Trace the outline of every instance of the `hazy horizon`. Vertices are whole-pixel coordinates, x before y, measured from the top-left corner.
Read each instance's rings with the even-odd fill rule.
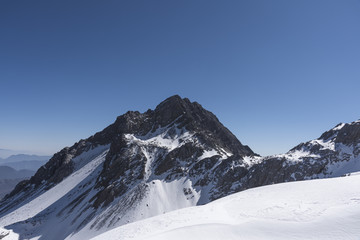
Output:
[[[56,152],[41,153],[43,152],[34,152],[27,150],[29,151],[23,150],[18,150],[4,149],[0,149],[0,159],[5,159],[11,156],[18,155],[27,155],[44,156],[50,156],[54,154]]]

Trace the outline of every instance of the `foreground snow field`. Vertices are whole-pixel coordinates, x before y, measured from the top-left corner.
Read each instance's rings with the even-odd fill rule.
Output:
[[[228,196],[203,206],[193,207],[182,209],[122,226],[97,236],[95,240],[106,239],[158,240],[179,239],[215,239],[287,239],[348,239],[360,239],[360,173],[354,173],[349,176],[336,178],[277,184],[248,190]]]

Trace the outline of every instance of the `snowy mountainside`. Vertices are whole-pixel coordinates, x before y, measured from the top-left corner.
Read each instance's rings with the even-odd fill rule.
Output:
[[[342,239],[351,240],[359,239],[360,233],[360,172],[350,176],[326,179],[321,179],[278,184],[255,188],[230,195],[202,206],[192,207],[178,210],[119,227],[97,236],[93,240],[108,239],[131,240],[194,239],[205,239],[209,240],[216,239],[246,239],[253,240],[264,239],[291,240],[314,239],[338,240]]]
[[[241,180],[243,186],[249,188],[276,183],[311,179],[333,177],[338,177],[353,172],[360,171],[360,121],[355,121],[347,124],[343,123],[339,124],[332,129],[324,133],[317,139],[302,143],[295,147],[285,154],[264,157],[256,164],[249,169],[249,174]]]
[[[16,210],[12,211],[4,217],[0,218],[0,225],[4,226],[27,220],[27,219],[40,214],[45,210],[49,211],[49,208],[53,207],[63,196],[67,197],[66,202],[73,196],[77,196],[77,194],[81,188],[85,185],[90,185],[92,180],[93,182],[96,175],[94,172],[104,162],[106,154],[108,150],[105,150],[97,157],[93,159],[90,156],[91,161],[90,161],[65,179],[58,184],[48,190],[38,189],[39,193],[36,198],[33,199],[20,207],[16,205]],[[83,160],[86,153],[79,156]],[[60,204],[54,207],[60,207],[64,205]],[[103,146],[98,148],[103,149]],[[76,161],[77,159],[73,159]]]
[[[68,205],[71,200],[79,196],[79,194],[86,185],[91,185],[98,175],[108,149],[94,159],[90,158],[85,159],[87,153],[80,155],[81,159],[84,160],[93,159],[61,182],[52,188],[46,191],[39,189],[36,197],[30,199],[26,202],[10,210],[8,214],[0,218],[0,226],[8,226],[11,230],[10,236],[16,236],[21,239],[29,239],[40,237],[40,239],[64,239],[68,234],[72,232],[70,219],[76,217],[69,215],[68,218],[62,218],[60,215],[64,206]],[[87,197],[91,197],[91,193]]]
[[[0,226],[12,231],[23,239],[87,239],[123,225],[162,214],[182,208],[205,204],[215,200],[249,188],[276,183],[307,179],[338,176],[348,172],[359,171],[359,138],[357,122],[337,127],[325,133],[318,139],[299,145],[285,154],[267,157],[260,157],[247,146],[242,144],[228,129],[221,124],[214,114],[206,110],[199,104],[175,95],[162,102],[154,109],[142,113],[131,111],[118,117],[114,123],[92,136],[58,152],[28,180],[20,183],[0,203]]]
[[[231,172],[235,166],[239,175],[245,173],[251,161],[243,159],[257,156],[249,147],[242,145],[232,133],[222,125],[214,115],[202,108],[200,104],[174,96],[157,105],[156,110],[149,110],[145,113],[129,112],[117,118],[115,123],[86,140],[82,140],[71,147],[65,148],[55,155],[29,180],[21,183],[1,202],[0,215],[0,225],[5,227],[26,238],[55,239],[63,239],[76,233],[79,237],[83,231],[89,237],[89,232],[94,236],[115,227],[177,209],[205,203],[234,192],[230,187],[237,176]]]

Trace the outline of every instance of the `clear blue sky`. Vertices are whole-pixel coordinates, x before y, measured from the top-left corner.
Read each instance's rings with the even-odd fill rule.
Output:
[[[262,155],[282,153],[301,142],[315,138],[339,122],[350,122],[360,118],[360,1],[352,0],[275,0],[250,0],[246,1],[234,0],[217,1],[207,0],[96,1],[92,0],[32,1],[2,0],[0,7],[0,148],[34,153],[51,154],[101,130],[114,121],[116,117],[130,110],[146,111],[174,93],[200,103],[215,114],[240,140]]]

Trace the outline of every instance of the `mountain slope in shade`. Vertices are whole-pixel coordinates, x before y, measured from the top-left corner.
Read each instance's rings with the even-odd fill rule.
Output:
[[[360,237],[360,173],[349,176],[336,178],[285,183],[256,188],[237,193],[212,202],[206,205],[182,209],[122,226],[95,237],[94,240],[108,239],[135,240],[180,240],[185,239],[190,240],[205,239],[209,240],[228,239],[239,239],[258,240],[262,239],[291,240],[315,239],[320,240],[356,240]]]
[[[286,154],[268,157],[260,157],[247,146],[243,145],[231,132],[220,123],[214,114],[202,108],[200,104],[173,95],[155,108],[144,113],[130,111],[116,119],[113,124],[92,136],[58,152],[27,181],[22,182],[4,199],[0,203],[0,225],[12,230],[23,238],[57,239],[72,238],[84,239],[100,234],[116,227],[178,209],[208,203],[219,198],[250,188],[274,183],[316,178],[331,177],[354,171],[359,171],[359,122],[338,126],[317,139],[297,146]]]

